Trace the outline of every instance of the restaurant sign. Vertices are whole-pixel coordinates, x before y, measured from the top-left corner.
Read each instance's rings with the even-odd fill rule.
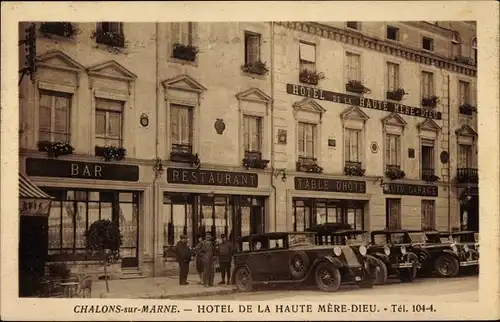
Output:
[[[139,167],[135,165],[127,165],[104,163],[83,162],[49,159],[27,158],[26,161],[26,172],[28,176],[54,177],[86,179],[108,180],[121,181],[139,181]]]
[[[345,180],[325,179],[317,178],[313,178],[295,177],[295,189],[298,190],[323,191],[332,192],[355,193],[366,193],[366,185],[365,181]]]
[[[185,184],[200,185],[219,186],[250,187],[258,187],[258,174],[254,173],[204,170],[200,170],[185,168],[167,168],[167,182],[175,184]]]
[[[384,183],[383,190],[384,194],[407,195],[419,196],[434,197],[438,197],[438,186],[432,185],[417,185],[411,184],[389,183]]]
[[[50,199],[28,198],[19,198],[19,213],[22,215],[46,216],[48,216],[50,212],[51,201]]]
[[[346,104],[366,108],[373,109],[401,114],[439,120],[442,118],[441,112],[435,111],[437,110],[414,107],[409,106],[393,102],[381,101],[364,97],[333,92],[315,88],[292,84],[287,84],[286,89],[288,94],[296,95],[321,100],[330,101],[336,103]]]

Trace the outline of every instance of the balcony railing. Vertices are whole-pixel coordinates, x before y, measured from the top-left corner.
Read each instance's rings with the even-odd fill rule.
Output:
[[[478,169],[476,168],[458,168],[457,171],[457,182],[462,183],[478,183]]]
[[[440,178],[435,175],[435,169],[433,168],[427,168],[423,167],[421,173],[421,179],[426,181],[429,182],[434,182],[438,180]]]

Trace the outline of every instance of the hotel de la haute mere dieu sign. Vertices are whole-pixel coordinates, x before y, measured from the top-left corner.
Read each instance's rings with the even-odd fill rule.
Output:
[[[306,97],[321,100],[330,101],[336,103],[358,106],[364,108],[374,109],[383,111],[392,112],[405,115],[441,120],[442,116],[441,113],[434,110],[409,106],[397,103],[377,100],[359,96],[350,95],[342,93],[338,93],[315,88],[292,84],[287,84],[286,89],[288,94]]]

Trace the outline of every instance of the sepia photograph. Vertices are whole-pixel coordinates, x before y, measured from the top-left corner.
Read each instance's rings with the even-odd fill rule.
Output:
[[[10,171],[19,201],[8,216],[16,216],[16,255],[15,271],[8,272],[18,288],[9,292],[20,299],[65,301],[69,313],[85,318],[105,318],[115,313],[133,313],[157,319],[182,311],[196,313],[200,319],[212,319],[211,312],[227,319],[242,318],[244,314],[288,314],[343,313],[347,314],[392,313],[394,318],[409,319],[402,313],[447,317],[439,302],[463,306],[480,302],[480,252],[484,257],[483,218],[487,211],[478,187],[489,172],[480,169],[480,159],[490,158],[484,146],[498,139],[481,130],[480,113],[498,117],[498,103],[486,108],[478,96],[481,43],[476,20],[367,19],[358,21],[297,19],[209,21],[205,19],[121,21],[110,15],[108,19],[20,19],[17,24],[18,48],[9,50],[18,60],[16,115],[17,131],[7,139],[18,144]],[[141,305],[118,302],[125,299],[141,301]]]

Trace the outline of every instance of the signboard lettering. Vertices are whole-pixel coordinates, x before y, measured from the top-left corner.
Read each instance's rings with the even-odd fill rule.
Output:
[[[441,113],[433,109],[428,109],[409,106],[397,103],[377,100],[364,97],[356,96],[342,93],[338,93],[315,88],[292,84],[287,84],[286,87],[288,94],[296,95],[306,97],[338,103],[358,106],[363,108],[367,108],[407,115],[433,119],[441,120],[442,116]]]
[[[49,215],[50,210],[51,200],[42,199],[20,198],[19,203],[19,213],[23,215]]]
[[[438,197],[438,187],[433,185],[415,185],[411,184],[389,183],[385,183],[383,190],[384,194],[408,195],[419,196]]]
[[[28,176],[56,177],[67,178],[90,179],[122,181],[139,181],[139,167],[135,165],[124,165],[118,164],[100,163],[73,161],[49,159],[26,158],[26,172]]]
[[[366,193],[366,184],[364,181],[346,180],[323,179],[317,178],[313,178],[295,177],[295,189],[298,190],[325,191],[334,192],[357,193]]]
[[[258,174],[254,173],[218,171],[206,170],[199,170],[184,168],[167,168],[167,183],[200,185],[221,186],[248,187],[258,187]]]

